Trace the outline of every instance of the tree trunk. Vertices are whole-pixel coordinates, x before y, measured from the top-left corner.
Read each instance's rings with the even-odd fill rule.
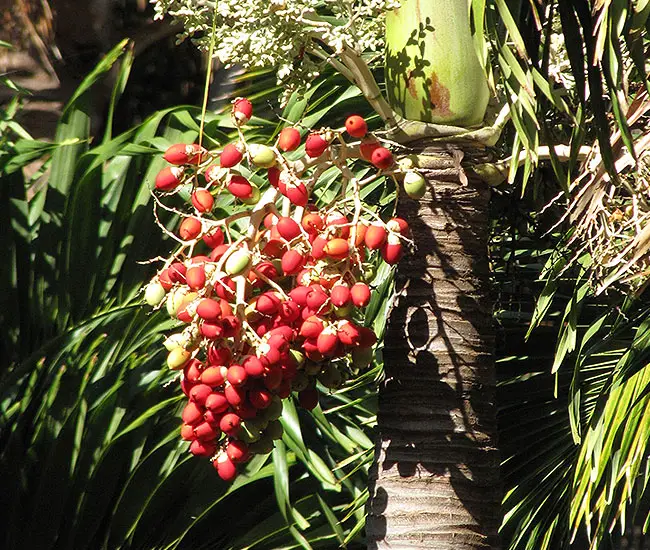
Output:
[[[445,550],[500,548],[499,536],[501,493],[496,435],[495,378],[493,355],[492,303],[489,294],[489,273],[487,253],[489,188],[472,178],[464,185],[460,151],[428,149],[431,169],[423,171],[429,180],[429,188],[425,197],[418,202],[401,198],[398,214],[410,223],[416,249],[403,259],[397,271],[397,300],[389,318],[384,350],[385,381],[380,389],[378,422],[379,434],[371,480],[367,535],[369,548],[398,550],[409,548]]]

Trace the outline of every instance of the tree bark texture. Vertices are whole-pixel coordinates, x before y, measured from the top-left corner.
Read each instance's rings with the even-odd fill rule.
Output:
[[[385,380],[380,389],[378,422],[379,434],[371,480],[367,527],[368,549],[408,549],[465,550],[500,548],[499,536],[501,493],[496,433],[495,378],[493,354],[494,339],[487,250],[489,189],[483,183],[466,178],[460,166],[461,151],[452,149],[445,151],[425,150],[431,168],[422,172],[430,179],[427,194],[419,202],[401,197],[398,214],[409,222],[416,248],[399,263],[396,282],[397,298],[389,318],[384,347]]]

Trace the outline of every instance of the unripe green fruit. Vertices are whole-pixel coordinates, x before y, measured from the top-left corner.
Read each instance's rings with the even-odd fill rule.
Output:
[[[166,306],[166,310],[170,317],[176,318],[176,314],[178,309],[182,304],[183,300],[185,296],[188,291],[184,288],[177,288],[179,289],[174,289],[167,295]]]
[[[170,351],[167,357],[167,364],[170,369],[175,370],[180,370],[188,363],[191,358],[191,353],[183,348],[177,347]]]
[[[258,167],[269,168],[275,165],[276,161],[275,152],[268,146],[260,144],[250,144],[248,147],[248,151],[250,155],[252,163]]]
[[[407,171],[404,177],[403,183],[406,194],[411,198],[415,200],[421,199],[426,194],[426,180],[418,171]]]
[[[145,291],[145,300],[147,304],[153,307],[158,306],[166,296],[166,292],[163,286],[158,282],[151,282],[146,286]]]
[[[254,205],[258,203],[260,199],[261,195],[259,188],[254,184],[251,183],[251,196],[239,199],[244,203],[248,205]]]
[[[234,252],[227,258],[225,265],[225,270],[228,275],[233,276],[247,274],[250,269],[251,263],[251,256],[249,251],[241,249]]]
[[[169,352],[178,347],[185,347],[188,342],[188,338],[182,333],[177,333],[169,336],[163,343],[164,346]]]

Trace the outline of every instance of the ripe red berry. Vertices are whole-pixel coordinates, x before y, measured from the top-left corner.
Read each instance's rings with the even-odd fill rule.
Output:
[[[279,135],[278,140],[278,148],[283,151],[288,152],[292,151],[298,148],[300,144],[301,140],[300,132],[296,128],[288,127],[282,130]]]
[[[209,457],[213,455],[216,450],[216,444],[212,441],[199,441],[198,439],[193,441],[190,445],[190,451],[194,456]]]
[[[209,248],[213,249],[220,245],[224,244],[224,236],[223,232],[219,226],[217,228],[203,235],[202,239]]]
[[[219,433],[209,422],[205,421],[196,426],[194,430],[197,439],[205,442],[215,440]]]
[[[199,219],[192,217],[186,217],[181,223],[179,229],[179,235],[183,240],[188,241],[195,239],[201,232],[202,227]]]
[[[346,119],[345,125],[347,133],[351,136],[357,138],[363,138],[366,134],[368,129],[365,120],[360,116],[356,115],[352,115]]]
[[[243,441],[234,439],[229,442],[226,451],[229,459],[234,463],[239,463],[244,462],[248,460],[249,456],[248,446]]]
[[[253,107],[251,103],[248,99],[244,98],[240,98],[235,100],[233,104],[232,113],[233,118],[238,126],[244,125],[249,121],[252,116],[253,112]]]
[[[191,388],[190,393],[190,400],[194,402],[200,406],[204,406],[207,398],[212,392],[212,388],[206,384],[199,384]]]
[[[167,166],[158,173],[155,180],[155,188],[162,191],[171,191],[179,185],[184,172],[183,167],[173,166]]]
[[[234,386],[237,387],[243,386],[247,380],[247,373],[244,367],[240,365],[231,365],[228,369],[227,378],[228,382]]]
[[[237,414],[231,413],[227,413],[221,418],[220,425],[220,429],[225,433],[231,436],[235,436],[239,432],[241,424],[241,419]]]
[[[189,402],[185,407],[183,411],[181,416],[184,423],[188,424],[193,425],[197,424],[203,417],[203,412],[200,406],[193,402]]]
[[[302,222],[302,226],[308,233],[312,234],[316,234],[320,231],[325,227],[325,223],[323,219],[319,214],[315,213],[308,213],[303,217]]]
[[[363,159],[369,162],[371,161],[372,155],[375,150],[380,147],[379,143],[374,137],[370,137],[370,136],[363,139],[359,147],[360,155]]]
[[[217,392],[213,392],[206,398],[205,405],[206,408],[215,413],[219,413],[224,412],[229,408],[229,404],[224,394]]]
[[[372,250],[380,249],[385,242],[388,234],[385,228],[381,225],[377,224],[373,224],[368,227],[366,231],[365,238],[365,243],[367,247]]]
[[[188,424],[183,424],[180,431],[182,440],[191,441],[196,438],[195,437],[194,430],[193,426],[192,426]]]
[[[366,307],[370,301],[371,297],[371,293],[370,289],[367,284],[361,282],[357,282],[351,289],[351,297],[353,304],[357,307]]]
[[[301,270],[305,263],[306,259],[301,253],[294,249],[290,249],[284,253],[282,257],[281,262],[282,269],[285,275],[295,275]]]
[[[236,478],[237,474],[237,470],[235,465],[225,453],[221,455],[213,462],[213,466],[222,480],[226,482],[231,482]]]
[[[201,160],[202,155],[206,150],[197,144],[184,144],[180,143],[172,145],[168,148],[163,156],[164,159],[171,164],[177,165],[192,164],[199,164]]]
[[[306,186],[301,182],[295,183],[291,182],[285,185],[283,194],[290,200],[290,202],[296,206],[303,207],[307,205],[309,199],[309,195]]]
[[[387,149],[383,147],[378,147],[372,152],[371,159],[371,163],[380,170],[384,170],[390,168],[393,164],[393,157],[391,152]]]
[[[350,302],[351,296],[350,288],[344,284],[335,284],[330,291],[330,298],[334,306],[339,307],[344,307]]]
[[[305,151],[308,156],[312,158],[316,158],[322,155],[328,147],[329,143],[322,134],[316,133],[311,133],[307,138],[305,144]]]
[[[242,176],[238,175],[232,175],[227,185],[227,190],[231,193],[236,197],[242,199],[251,198],[253,190],[252,186],[248,180]]]
[[[219,163],[222,168],[230,168],[236,166],[242,160],[243,156],[243,146],[238,143],[235,144],[232,143],[225,145],[219,158]]]
[[[262,389],[256,389],[254,390],[250,390],[249,394],[249,398],[253,406],[257,409],[264,409],[268,407],[271,403],[272,399],[272,395],[269,391]]]
[[[323,250],[326,255],[334,259],[338,259],[338,260],[346,258],[349,254],[349,245],[347,240],[342,238],[335,238],[328,241]]]
[[[208,298],[203,298],[199,303],[196,309],[196,312],[198,316],[206,321],[211,322],[215,322],[221,317],[222,313],[220,304],[218,301]]]
[[[382,257],[386,263],[393,265],[399,262],[403,255],[403,247],[401,243],[395,244],[391,244],[387,242],[381,249],[381,253]]]
[[[290,217],[281,217],[278,221],[276,225],[278,231],[282,238],[288,241],[290,241],[299,236],[301,233],[300,225]]]
[[[200,265],[192,265],[187,269],[186,278],[188,286],[193,290],[198,290],[202,289],[205,285],[206,280],[206,276],[204,267],[201,263]]]
[[[257,357],[253,355],[249,355],[242,360],[242,365],[249,377],[257,377],[261,376],[264,372],[264,367],[261,361]]]

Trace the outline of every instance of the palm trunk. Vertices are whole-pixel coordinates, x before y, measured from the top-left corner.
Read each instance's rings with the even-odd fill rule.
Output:
[[[495,375],[493,357],[493,331],[487,254],[489,190],[479,182],[461,183],[459,164],[453,153],[437,151],[431,158],[431,169],[423,170],[431,182],[426,196],[417,202],[404,198],[400,203],[399,215],[410,222],[416,249],[400,263],[397,275],[398,300],[389,318],[384,353],[386,379],[380,390],[378,423],[379,431],[375,466],[371,475],[370,500],[367,533],[369,548],[458,550],[500,547],[499,536],[501,492],[499,482],[499,457],[496,445]]]

